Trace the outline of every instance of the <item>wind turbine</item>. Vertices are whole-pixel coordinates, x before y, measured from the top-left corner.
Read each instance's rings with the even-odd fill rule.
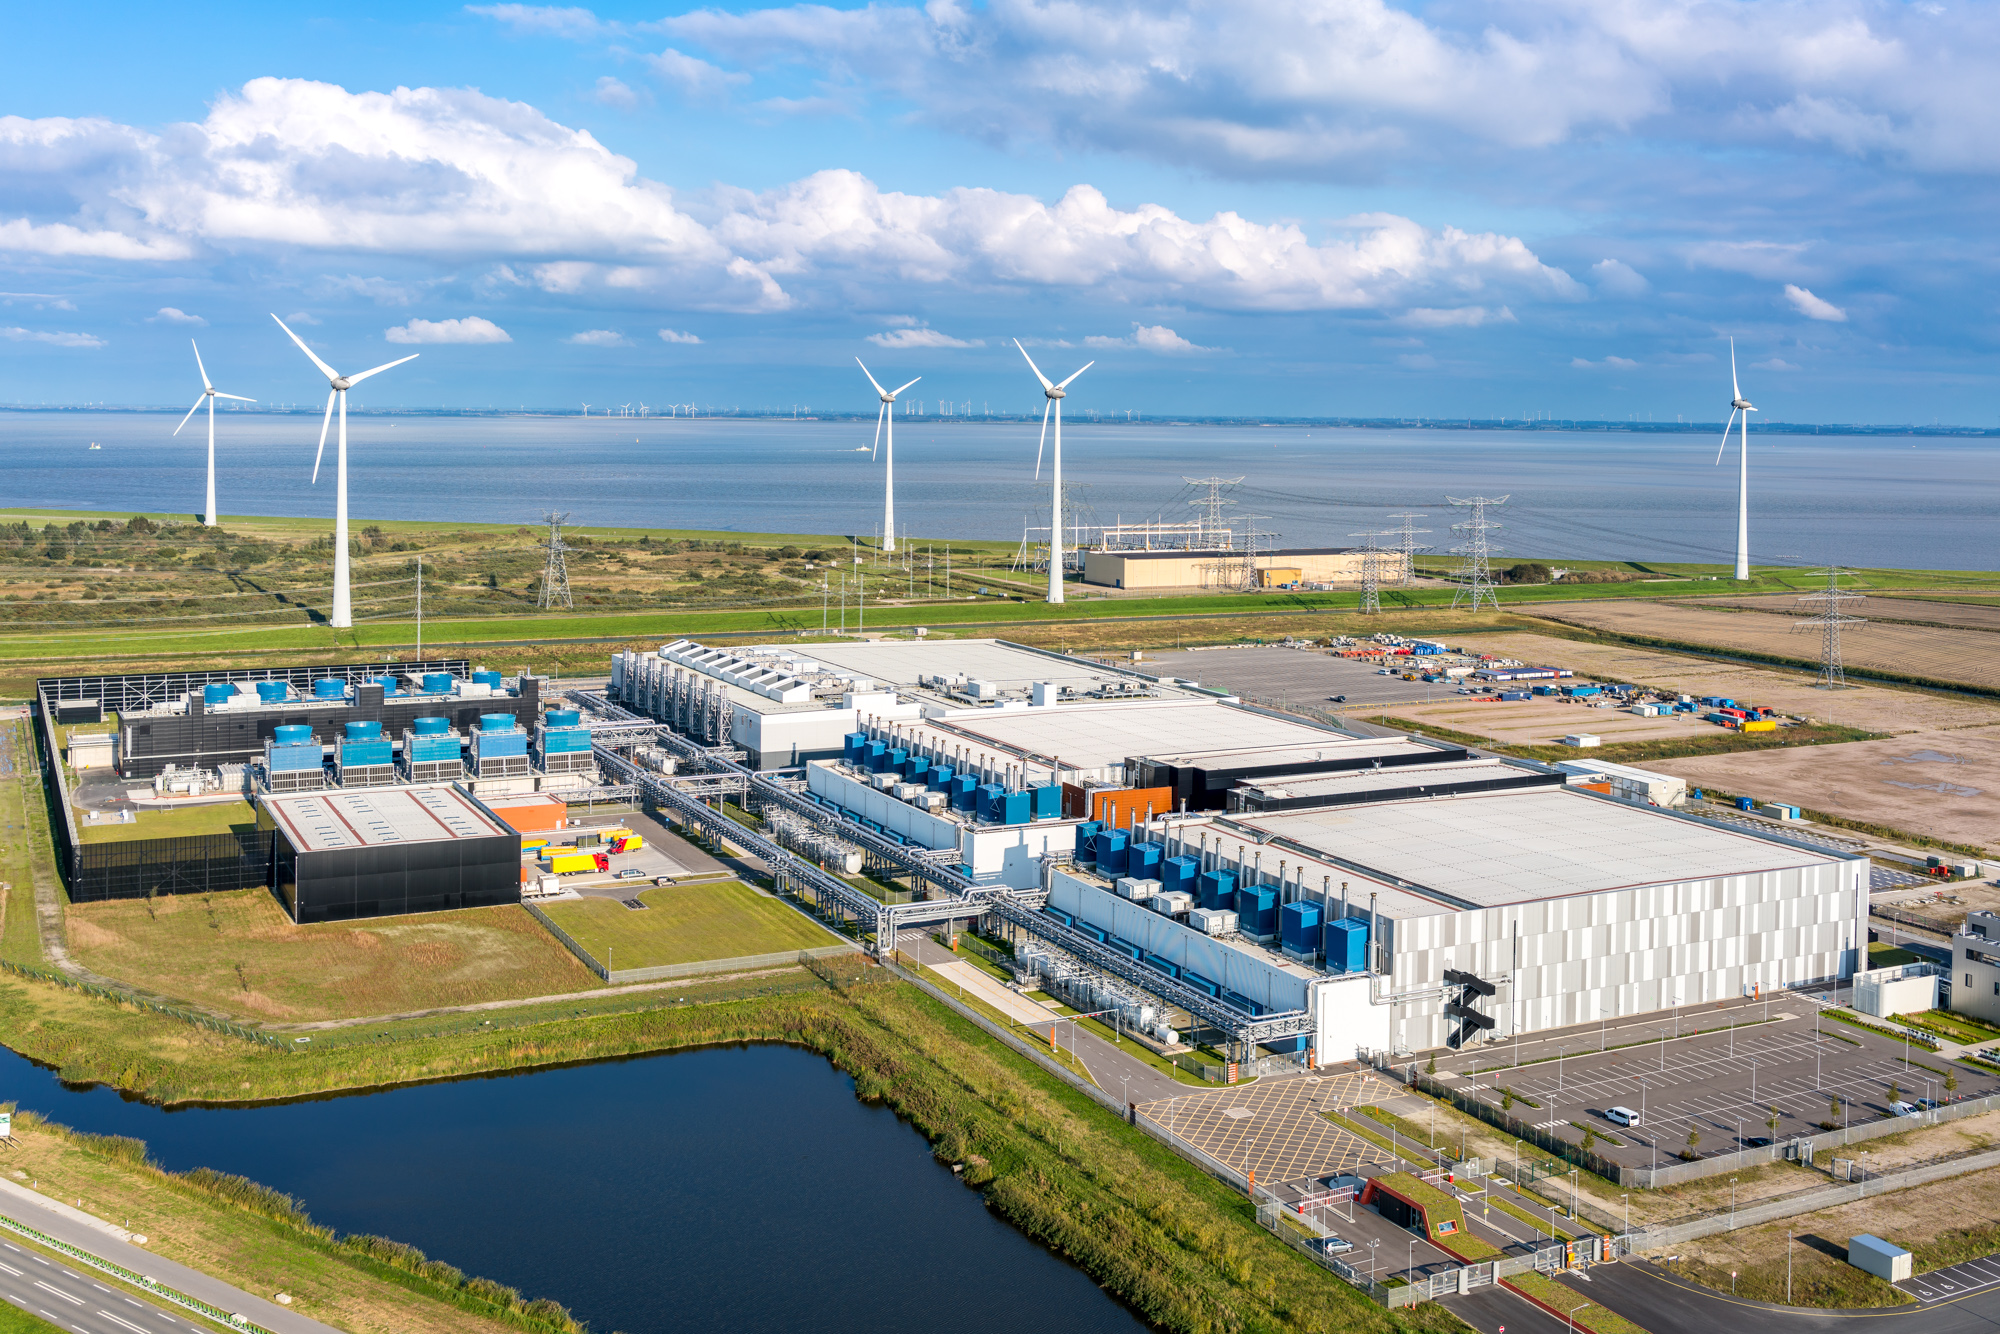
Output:
[[[1042,374],[1016,338],[1016,344],[1042,386],[1047,400],[1041,438],[1038,448],[1036,475],[1039,479],[1043,444],[1047,443],[1050,412],[1054,412],[1055,424],[1052,481],[1051,536],[1048,602],[1057,604],[1064,603],[1063,573],[1061,437],[1061,405],[1067,387],[1094,363],[1094,359],[1059,383],[1053,384]]]
[[[1748,413],[1758,410],[1743,397],[1737,375],[1733,338],[1730,339],[1733,396],[1731,402],[1732,411],[1719,447],[1716,463],[1720,464],[1731,430],[1735,428],[1740,413],[1742,421],[1739,457],[1739,495],[1736,561],[1734,579],[1747,581],[1750,577],[1747,511],[1747,433]]]
[[[347,391],[354,385],[385,370],[414,359],[421,354],[414,354],[351,376],[342,376],[321,359],[273,313],[273,319],[329,380],[330,390],[313,475],[315,484],[337,398],[340,422],[337,455],[337,492],[334,540],[335,575],[330,623],[334,628],[349,628],[352,624],[348,543],[347,468]]]
[[[899,395],[919,381],[922,377],[916,377],[894,391],[884,390],[857,356],[856,361],[879,396],[878,425],[874,450],[870,460],[880,452],[884,423],[887,422],[888,448],[885,476],[884,544],[882,549],[884,553],[893,553],[895,549],[895,534],[893,483],[893,405]]]
[[[208,449],[204,525],[212,527],[217,524],[215,474],[214,402],[217,397],[238,401],[253,402],[257,400],[222,393],[214,388],[207,376],[196,345],[191,341],[205,390],[173,433],[175,437],[205,401],[208,406]]]

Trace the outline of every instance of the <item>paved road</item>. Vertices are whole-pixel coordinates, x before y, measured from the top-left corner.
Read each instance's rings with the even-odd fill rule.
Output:
[[[128,1334],[136,1329],[151,1334],[179,1334],[198,1325],[107,1287],[86,1272],[43,1257],[10,1242],[0,1241],[0,1295],[16,1306],[62,1328],[94,1334]]]
[[[1961,1298],[1933,1304],[1846,1311],[1827,1311],[1785,1307],[1735,1298],[1692,1284],[1642,1261],[1593,1267],[1589,1281],[1563,1280],[1576,1290],[1644,1326],[1652,1334],[1716,1334],[1721,1331],[1776,1327],[1787,1334],[1832,1331],[1849,1334],[1886,1324],[1902,1334],[1992,1334],[2000,1325],[2000,1289],[1989,1289]]]
[[[243,1315],[278,1334],[339,1334],[329,1326],[264,1298],[254,1296],[208,1274],[155,1255],[118,1237],[123,1230],[57,1203],[10,1182],[0,1181],[0,1212],[40,1232],[224,1310]],[[35,1312],[54,1311],[59,1325],[91,1334],[128,1334],[135,1327],[149,1332],[208,1328],[192,1319],[155,1309],[145,1323],[128,1308],[115,1311],[116,1318],[98,1311],[115,1312],[109,1301],[87,1306],[84,1291],[99,1299],[109,1293],[81,1266],[72,1276],[83,1283],[83,1289],[64,1288],[69,1296],[28,1305]],[[44,1298],[52,1294],[35,1283],[63,1286],[49,1274],[64,1267],[34,1256],[0,1234],[5,1264],[22,1271],[19,1277],[0,1270],[1,1292]],[[111,1293],[123,1303],[123,1294]]]

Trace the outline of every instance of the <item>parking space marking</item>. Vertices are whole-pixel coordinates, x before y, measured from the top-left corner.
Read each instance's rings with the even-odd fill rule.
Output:
[[[1247,1086],[1191,1093],[1146,1104],[1139,1108],[1150,1120],[1240,1173],[1254,1171],[1258,1182],[1274,1185],[1349,1172],[1383,1157],[1382,1149],[1326,1119],[1322,1110],[1348,1110],[1401,1092],[1370,1071],[1329,1076],[1267,1078]]]
[[[1926,1304],[1955,1298],[2000,1285],[2000,1253],[1955,1265],[1910,1279],[1896,1285]]]

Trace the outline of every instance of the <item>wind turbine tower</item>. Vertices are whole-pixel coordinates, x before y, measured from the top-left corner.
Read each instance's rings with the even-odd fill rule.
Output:
[[[217,523],[215,471],[215,446],[214,401],[217,397],[246,402],[257,400],[222,393],[214,388],[207,376],[197,346],[191,341],[205,390],[173,433],[176,437],[198,409],[206,402],[208,407],[207,472],[204,517],[204,526],[214,527]]]
[[[1733,342],[1730,338],[1732,381],[1731,415],[1719,446],[1716,464],[1720,464],[1731,429],[1735,428],[1740,414],[1741,424],[1739,459],[1739,495],[1737,531],[1737,549],[1734,579],[1746,582],[1750,577],[1747,512],[1747,433],[1748,415],[1757,409],[1743,397],[1738,380]]]
[[[885,500],[882,553],[895,552],[895,525],[893,483],[893,406],[899,395],[919,381],[921,377],[915,378],[893,391],[884,390],[857,356],[857,363],[880,399],[875,446],[871,459],[880,453],[886,423],[888,449],[885,473]]]
[[[1052,484],[1051,543],[1047,602],[1057,605],[1064,602],[1063,572],[1065,561],[1062,535],[1063,523],[1063,498],[1061,460],[1061,404],[1068,386],[1094,363],[1094,359],[1059,383],[1050,383],[1016,339],[1016,343],[1044,391],[1046,401],[1041,440],[1038,447],[1036,475],[1039,479],[1043,445],[1047,442],[1050,413],[1054,413],[1055,425]]]
[[[340,420],[337,454],[337,492],[334,540],[335,574],[330,624],[335,628],[349,628],[352,624],[348,537],[347,442],[347,391],[354,385],[385,370],[414,359],[421,354],[414,354],[351,376],[342,376],[322,360],[273,313],[272,317],[327,378],[330,388],[313,475],[315,484],[336,402],[338,399]]]

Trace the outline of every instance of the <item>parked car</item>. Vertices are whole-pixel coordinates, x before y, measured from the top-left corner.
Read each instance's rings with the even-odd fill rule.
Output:
[[[618,880],[644,878],[646,873],[638,868],[625,868],[614,873],[613,878]]]
[[[1328,701],[1336,703],[1345,703],[1348,698],[1344,695],[1338,695],[1330,696]]]
[[[1318,1240],[1318,1246],[1325,1255],[1334,1255],[1354,1250],[1354,1245],[1336,1235],[1330,1235]]]
[[[1900,1117],[1906,1117],[1918,1115],[1919,1108],[1910,1102],[1902,1100],[1898,1100],[1889,1103],[1889,1110],[1891,1114]]]
[[[1606,1119],[1625,1127],[1638,1127],[1641,1123],[1641,1114],[1637,1111],[1621,1105],[1605,1108],[1604,1115]]]

